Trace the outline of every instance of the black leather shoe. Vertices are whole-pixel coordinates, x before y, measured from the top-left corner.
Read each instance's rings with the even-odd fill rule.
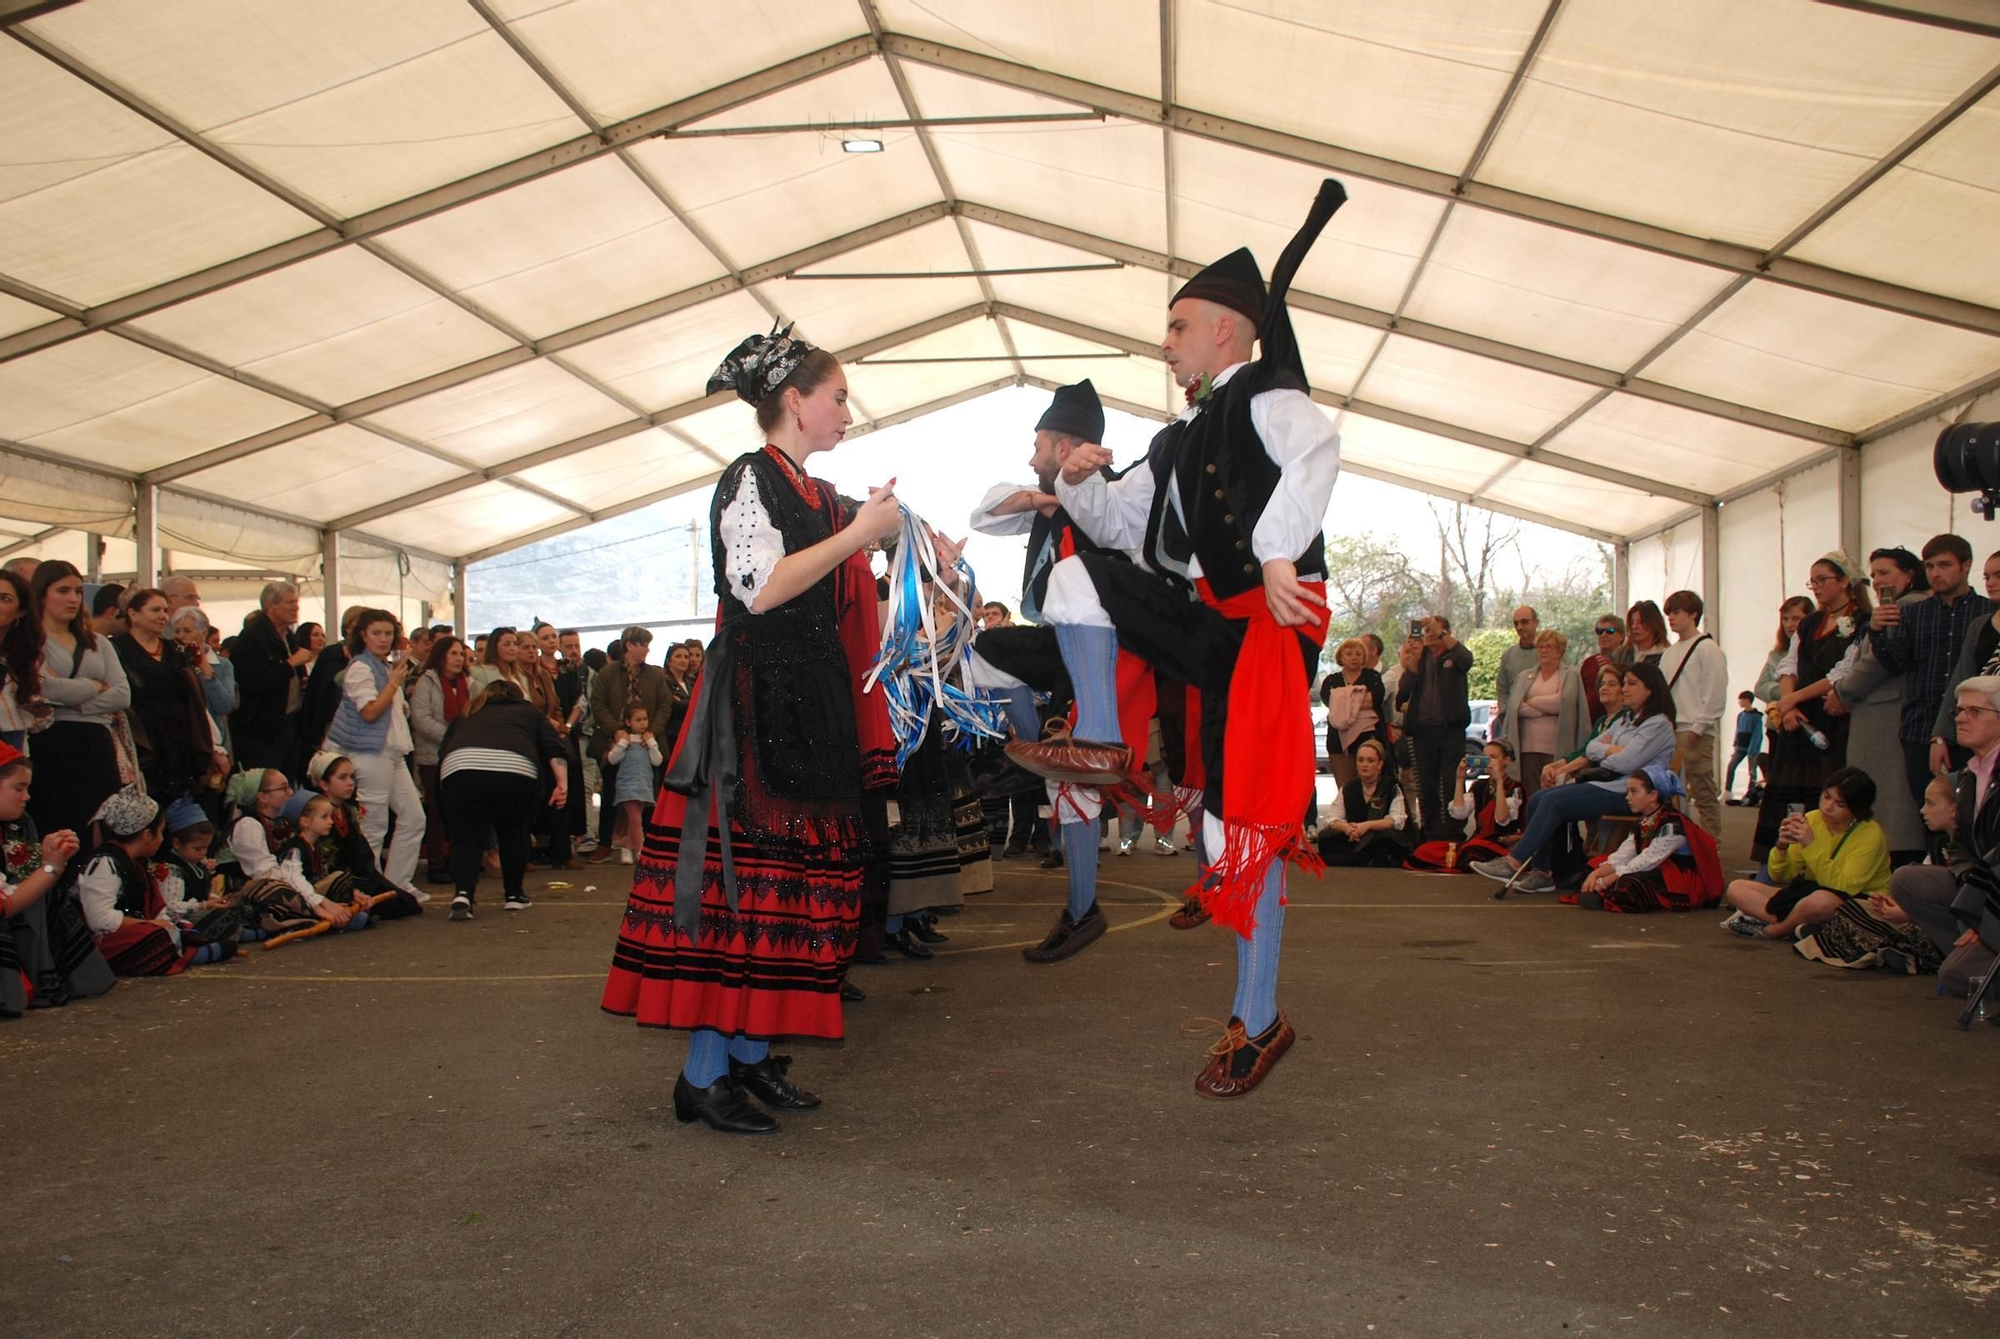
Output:
[[[930,949],[915,939],[906,923],[905,928],[894,933],[885,934],[884,941],[885,945],[912,959],[927,960],[934,956]]]
[[[906,918],[904,929],[926,945],[949,942],[949,937],[935,929],[935,916],[926,915],[921,917]]]
[[[789,1058],[766,1054],[765,1059],[753,1065],[731,1059],[729,1077],[743,1090],[767,1107],[780,1110],[809,1110],[822,1105],[819,1097],[792,1084],[787,1076]]]
[[[865,992],[861,988],[846,980],[842,980],[840,987],[840,998],[847,1003],[856,1003],[865,1002],[868,998]]]
[[[1065,863],[1062,851],[1052,848],[1045,853],[1039,863],[1039,867],[1043,869],[1062,868]]]
[[[1025,961],[1041,964],[1054,963],[1073,956],[1102,936],[1108,928],[1108,921],[1094,901],[1082,918],[1073,920],[1066,908],[1062,913],[1054,929],[1041,944],[1021,951]]]
[[[684,1124],[700,1120],[714,1130],[726,1133],[771,1133],[779,1128],[777,1121],[751,1104],[743,1089],[732,1075],[725,1075],[707,1088],[694,1088],[683,1074],[677,1078],[674,1093],[674,1109],[677,1120]]]

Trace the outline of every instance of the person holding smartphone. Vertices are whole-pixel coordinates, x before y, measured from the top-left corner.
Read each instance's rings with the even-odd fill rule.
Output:
[[[341,676],[341,698],[325,737],[326,749],[345,755],[354,765],[357,799],[363,807],[361,829],[385,878],[421,902],[429,899],[413,882],[427,823],[421,797],[406,761],[414,746],[404,685],[410,675],[411,660],[394,654],[401,630],[395,617],[382,609],[363,609],[354,616],[347,639],[348,663]],[[391,813],[396,817],[395,839],[384,847]]]
[[[1471,719],[1467,677],[1473,665],[1473,654],[1453,636],[1448,617],[1434,614],[1413,624],[1422,648],[1414,666],[1401,677],[1396,699],[1415,744],[1422,829],[1425,840],[1453,840],[1462,834],[1447,810],[1454,797],[1446,792],[1464,750],[1464,732]]]

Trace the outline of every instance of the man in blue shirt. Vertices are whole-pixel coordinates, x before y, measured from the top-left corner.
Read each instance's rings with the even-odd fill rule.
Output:
[[[1737,695],[1739,710],[1736,720],[1734,747],[1727,765],[1723,790],[1726,798],[1732,790],[1738,764],[1749,762],[1748,788],[1742,800],[1727,797],[1725,802],[1731,805],[1755,803],[1760,790],[1759,757],[1763,751],[1764,731],[1764,714],[1754,706],[1754,695],[1746,690]]]

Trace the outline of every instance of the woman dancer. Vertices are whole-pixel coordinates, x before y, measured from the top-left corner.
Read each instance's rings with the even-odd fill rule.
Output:
[[[811,1109],[821,1099],[794,1086],[768,1046],[772,1038],[844,1036],[839,980],[855,943],[865,850],[861,794],[893,782],[893,747],[880,694],[861,695],[861,680],[878,644],[873,578],[861,549],[901,523],[892,486],[878,489],[848,519],[831,486],[805,474],[807,459],[838,444],[851,420],[839,361],[785,333],[745,339],[708,382],[753,404],[768,445],[733,462],[716,485],[711,516],[719,627],[645,840],[601,1006],[646,1025],[690,1029],[694,1035],[673,1095],[676,1117],[727,1132],[769,1132],[778,1124],[748,1099],[782,1110]]]

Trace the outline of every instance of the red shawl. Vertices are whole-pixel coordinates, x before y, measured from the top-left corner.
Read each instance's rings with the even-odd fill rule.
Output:
[[[1249,623],[1231,678],[1224,741],[1224,847],[1208,874],[1213,878],[1192,888],[1214,920],[1248,938],[1255,927],[1255,911],[1267,867],[1273,859],[1288,861],[1313,874],[1323,868],[1317,853],[1303,837],[1303,813],[1314,784],[1315,757],[1306,668],[1295,637],[1323,647],[1330,615],[1323,604],[1313,607],[1314,622],[1303,627],[1281,627],[1272,615],[1261,585],[1226,600],[1219,600],[1207,581],[1196,582],[1201,599],[1224,617]],[[1324,583],[1304,582],[1306,589],[1322,595]]]

